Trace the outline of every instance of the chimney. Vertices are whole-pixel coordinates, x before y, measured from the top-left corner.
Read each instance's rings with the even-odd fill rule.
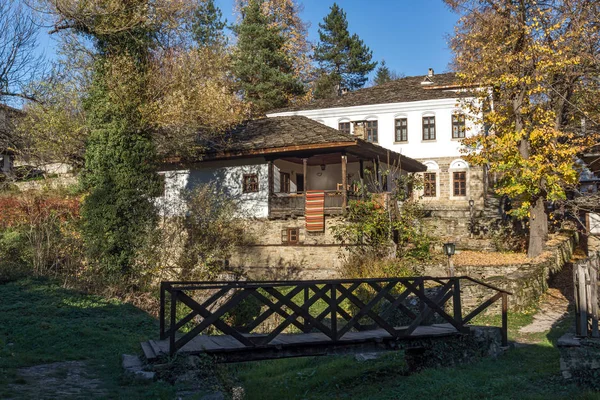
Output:
[[[433,77],[434,76],[434,72],[433,68],[429,68],[428,72],[428,76],[431,77]]]

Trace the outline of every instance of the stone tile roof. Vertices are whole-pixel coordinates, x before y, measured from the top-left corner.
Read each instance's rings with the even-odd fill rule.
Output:
[[[401,159],[404,170],[413,172],[426,170],[426,166],[415,160],[377,145],[325,125],[303,116],[280,116],[247,121],[228,131],[223,137],[202,143],[206,160],[222,159],[259,156],[270,154],[294,154],[300,152],[309,152],[322,153],[328,151],[346,151],[351,154],[359,155],[366,159],[373,159],[379,157],[384,160],[389,156],[393,159]]]
[[[343,133],[336,129],[327,126],[303,116],[287,116],[283,117],[265,118],[247,121],[231,129],[219,140],[203,144],[208,148],[208,152],[240,152],[252,150],[257,150],[298,146],[346,142],[354,142],[358,139],[351,135]]]
[[[468,96],[466,92],[456,93],[457,85],[455,73],[444,73],[442,74],[436,74],[431,77],[423,76],[413,76],[403,78],[383,84],[347,93],[337,98],[316,100],[304,106],[290,107],[283,109],[274,110],[266,114],[274,114],[284,112],[357,106],[366,105],[409,102],[428,100],[458,98]],[[433,83],[426,85],[420,84],[426,79],[430,79]]]

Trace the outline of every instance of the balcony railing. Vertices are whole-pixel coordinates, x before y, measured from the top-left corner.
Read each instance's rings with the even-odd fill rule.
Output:
[[[298,193],[273,193],[270,197],[269,201],[270,205],[270,217],[300,216],[305,214],[305,196],[303,192]],[[342,213],[343,196],[340,190],[324,190],[325,194],[325,202],[324,206],[326,215],[336,215]],[[358,194],[351,192],[347,192],[347,200],[354,200],[359,198]]]

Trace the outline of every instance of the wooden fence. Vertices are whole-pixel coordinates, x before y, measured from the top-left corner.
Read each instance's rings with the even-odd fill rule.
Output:
[[[456,332],[469,332],[467,324],[483,311],[498,300],[502,301],[502,344],[507,345],[507,297],[510,293],[469,277],[411,277],[409,278],[305,281],[245,281],[223,282],[165,282],[161,283],[160,338],[169,340],[169,353],[173,354],[198,335],[220,333],[229,336],[246,348],[262,347],[275,345],[280,334],[319,332],[333,345],[340,342],[346,333],[383,330],[395,340],[407,338],[421,325],[430,325],[433,317],[454,328]],[[485,286],[492,291],[491,296],[471,310],[463,311],[461,297],[461,286],[463,282]],[[255,313],[249,318],[236,318],[245,315],[253,308]]]
[[[574,264],[573,269],[573,275],[575,294],[574,292],[576,312],[576,335],[582,337],[600,337],[598,318],[598,273],[600,265],[600,253],[595,253],[590,257]]]

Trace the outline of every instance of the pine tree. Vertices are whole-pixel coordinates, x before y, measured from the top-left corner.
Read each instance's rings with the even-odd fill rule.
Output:
[[[225,45],[227,41],[224,31],[227,21],[222,19],[222,11],[215,5],[214,0],[204,0],[198,7],[194,13],[192,25],[192,34],[195,41],[202,47],[220,47]]]
[[[271,109],[283,107],[289,104],[293,96],[299,96],[305,93],[305,88],[294,72],[293,64],[284,49],[285,39],[281,33],[281,28],[274,24],[261,10],[262,0],[250,0],[242,10],[242,21],[232,28],[239,39],[234,56],[233,71],[238,81],[239,87],[246,100],[252,103],[255,112],[261,113]]]
[[[374,79],[373,82],[374,85],[380,85],[384,83],[386,83],[392,80],[392,78],[391,73],[384,60],[383,60],[380,65],[376,71],[376,74]]]
[[[340,96],[345,90],[355,90],[362,87],[367,81],[367,76],[376,66],[378,62],[372,62],[372,52],[355,33],[350,36],[345,12],[334,2],[330,12],[319,25],[319,33],[320,41],[315,50],[314,58],[318,62],[320,75],[317,81],[315,91],[315,97],[322,98]]]

